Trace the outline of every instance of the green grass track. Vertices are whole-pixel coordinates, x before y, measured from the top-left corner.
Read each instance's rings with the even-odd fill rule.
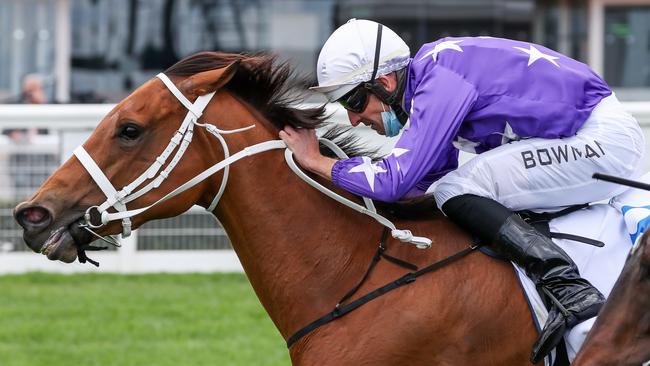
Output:
[[[282,338],[269,319],[243,274],[176,274],[130,275],[95,274],[58,275],[40,273],[0,276],[0,366],[85,366],[98,365],[133,366],[270,365],[290,365],[288,354]]]

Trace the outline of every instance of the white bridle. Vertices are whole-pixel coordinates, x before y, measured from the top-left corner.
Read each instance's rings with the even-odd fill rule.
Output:
[[[88,228],[98,228],[113,220],[106,209],[113,207],[119,212],[128,213],[126,204],[142,196],[153,189],[158,188],[169,175],[184,154],[192,139],[194,126],[204,127],[219,140],[224,150],[225,157],[229,158],[229,149],[221,134],[240,132],[254,127],[254,126],[228,131],[221,130],[211,124],[197,123],[205,108],[214,96],[215,92],[200,96],[193,104],[183,95],[166,75],[162,73],[157,75],[178,100],[187,108],[188,112],[180,126],[162,153],[158,156],[150,167],[132,182],[118,192],[92,158],[82,146],[78,146],[73,153],[85,168],[108,199],[98,206],[93,206],[88,209],[84,217]],[[208,208],[210,212],[215,208],[225,189],[230,167],[226,166],[221,186],[217,194]],[[131,233],[131,217],[137,214],[131,214],[122,218],[122,237],[128,237]],[[101,216],[101,223],[93,224],[91,218],[91,212],[94,208]],[[178,150],[169,163],[161,172],[160,170],[178,146]],[[148,179],[150,182],[136,191]]]
[[[207,210],[211,212],[215,209],[226,187],[230,165],[241,159],[258,153],[287,147],[283,140],[271,140],[247,147],[231,156],[222,134],[241,132],[256,127],[253,125],[238,129],[224,131],[211,124],[197,122],[204,110],[215,94],[215,91],[201,96],[192,104],[165,74],[161,73],[156,76],[162,80],[170,91],[188,110],[187,115],[165,149],[148,169],[132,182],[118,191],[109,180],[93,159],[82,146],[75,148],[74,154],[106,196],[106,200],[101,205],[89,207],[84,216],[85,223],[80,226],[94,235],[114,245],[120,244],[109,241],[92,230],[103,226],[111,221],[122,220],[122,238],[131,235],[131,218],[148,210],[154,206],[170,199],[193,187],[210,176],[223,169],[224,172],[220,188]],[[128,203],[159,187],[180,160],[192,139],[194,125],[204,128],[219,140],[224,150],[224,160],[212,166],[148,206],[132,210],[126,209]],[[364,198],[366,208],[341,196],[316,182],[299,169],[294,161],[292,152],[286,148],[285,158],[290,168],[302,179],[328,196],[359,212],[372,217],[383,225],[391,229],[392,236],[404,242],[414,243],[418,248],[427,248],[431,246],[431,239],[414,236],[407,230],[400,230],[390,221],[377,213],[371,199]],[[320,139],[341,158],[347,157],[339,147],[330,141]],[[92,223],[91,214],[93,210],[97,211],[101,219],[99,224]],[[167,166],[161,172],[160,170],[177,147],[177,151]],[[111,206],[118,212],[111,213],[107,211]],[[139,188],[149,179],[149,183]]]

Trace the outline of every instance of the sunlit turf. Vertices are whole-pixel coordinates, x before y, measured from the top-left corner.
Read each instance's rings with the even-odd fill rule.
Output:
[[[0,276],[0,366],[29,365],[65,366],[108,365],[124,366],[135,365],[177,366],[224,365],[290,365],[285,343],[265,312],[243,274],[181,274],[129,275],[92,274],[60,275],[37,273],[25,275]]]

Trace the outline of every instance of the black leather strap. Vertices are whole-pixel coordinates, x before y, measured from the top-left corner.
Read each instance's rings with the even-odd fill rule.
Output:
[[[408,269],[413,270],[418,270],[417,266],[411,263],[405,261],[386,254],[384,253],[386,240],[389,232],[387,227],[384,227],[380,241],[378,249],[373,258],[369,267],[364,275],[357,285],[345,294],[339,301],[336,306],[337,308],[343,303],[355,294],[358,290],[365,282],[371,272],[379,261],[383,258],[393,263]]]
[[[382,33],[383,25],[378,23],[378,27],[376,41],[374,59],[373,68],[373,72],[371,77],[370,82],[373,83],[378,71],[379,60],[380,58],[380,54],[382,35]]]
[[[577,235],[567,233],[551,232],[549,225],[550,221],[561,216],[567,215],[585,208],[589,207],[589,204],[583,204],[581,205],[574,205],[560,211],[554,212],[546,212],[538,213],[527,210],[517,212],[518,215],[525,221],[550,238],[564,239],[583,243],[599,247],[604,247],[605,244],[601,241]]]
[[[386,293],[415,281],[417,277],[429,273],[465,256],[475,250],[477,246],[473,245],[450,256],[421,269],[417,271],[407,273],[401,277],[394,281],[370,292],[356,300],[348,304],[342,305],[340,301],[333,311],[316,320],[299,330],[287,340],[287,347],[289,348],[297,341],[319,327],[345,315],[374,299]],[[364,276],[364,280],[379,259],[374,260],[379,255],[375,255],[370,268]],[[354,289],[347,294],[354,293],[360,286],[363,281],[358,285]]]
[[[517,213],[523,220],[532,225],[533,225],[537,222],[549,222],[554,219],[580,210],[589,207],[589,204],[580,204],[571,206],[559,211],[555,212],[540,212],[540,213],[529,210],[516,211]]]
[[[388,105],[394,110],[399,120],[403,126],[408,119],[408,115],[401,106],[401,101],[397,99],[402,97],[403,89],[401,87],[405,85],[404,80],[398,80],[398,88],[392,93],[390,93],[383,88],[383,86],[375,81],[378,72],[378,68],[380,59],[380,55],[382,35],[383,25],[378,23],[378,25],[376,41],[372,75],[369,81],[364,83],[363,86],[377,96],[382,101]]]
[[[549,232],[549,237],[554,238],[570,240],[599,247],[603,247],[606,245],[601,241],[590,238],[585,237],[566,233],[554,232]]]

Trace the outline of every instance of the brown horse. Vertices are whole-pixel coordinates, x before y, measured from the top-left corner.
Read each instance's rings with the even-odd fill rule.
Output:
[[[646,232],[631,253],[622,272],[609,296],[608,301],[601,311],[581,350],[572,365],[579,366],[597,365],[602,366],[637,366],[650,364],[650,243],[650,232]]]
[[[511,265],[480,254],[472,254],[364,305],[344,317],[320,327],[298,341],[288,349],[293,363],[299,365],[530,365],[529,356],[537,335],[529,309]],[[224,227],[260,301],[285,339],[312,321],[331,311],[339,299],[359,281],[375,252],[383,228],[375,221],[335,202],[308,186],[288,169],[281,150],[273,150],[241,160],[231,167],[229,183],[219,204],[213,212]],[[189,101],[214,90],[216,94],[199,121],[216,124],[220,129],[231,130],[255,124],[255,129],[224,136],[233,152],[261,142],[275,139],[285,123],[300,127],[313,127],[324,120],[324,109],[301,110],[290,107],[287,101],[296,97],[289,85],[291,69],[267,56],[251,57],[218,53],[201,53],[182,60],[165,72]],[[104,118],[83,146],[115,187],[125,186],[147,169],[164,148],[187,111],[159,79],[152,79],[133,92]],[[42,247],[50,260],[75,261],[78,246],[87,244],[94,238],[78,227],[87,209],[106,199],[77,158],[73,157],[62,165],[29,200],[15,207],[15,217],[24,229],[25,243],[38,253]],[[471,245],[469,237],[437,213],[431,220],[398,221],[396,226],[433,239],[433,248],[424,250],[389,239],[387,253],[421,266],[437,261]],[[197,129],[195,136],[176,168],[160,187],[128,204],[133,207],[145,207],[202,171],[225,158],[223,149],[205,129]],[[221,172],[168,201],[132,218],[134,229],[150,220],[176,216],[195,204],[208,208],[221,182]],[[363,294],[402,276],[408,270],[387,261],[380,261],[358,293]],[[101,235],[121,233],[118,220],[98,229]]]

